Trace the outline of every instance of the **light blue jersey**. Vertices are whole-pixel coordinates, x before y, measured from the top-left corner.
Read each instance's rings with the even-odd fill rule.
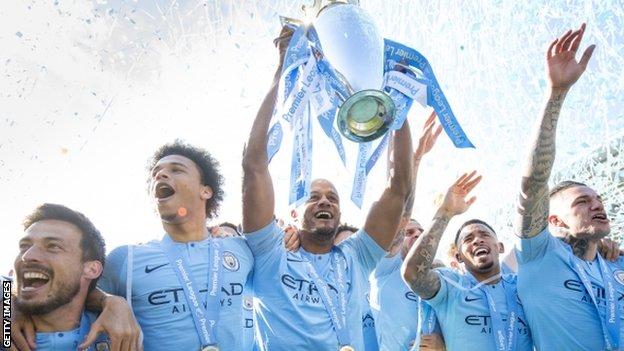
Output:
[[[133,246],[132,277],[132,308],[144,335],[144,351],[161,350],[200,350],[201,343],[182,287],[174,270],[162,249],[160,241],[153,241],[146,244]],[[222,279],[220,295],[219,323],[217,328],[216,337],[221,350],[244,350],[244,328],[243,305],[244,288],[253,266],[253,257],[243,237],[230,237],[211,240],[220,240],[222,252]],[[197,242],[173,243],[174,247],[183,253],[190,266],[191,275],[195,280],[199,290],[201,303],[205,304],[208,284],[208,266],[210,238]],[[126,283],[128,250],[126,245],[113,250],[108,256],[104,273],[98,284],[100,288],[109,293],[121,296],[126,296]]]
[[[97,316],[90,312],[83,312],[81,319],[80,326],[75,329],[67,331],[49,332],[37,332],[35,341],[37,345],[36,351],[58,351],[77,350],[78,345],[82,343],[88,332],[92,323],[96,320]],[[96,340],[86,351],[105,351],[109,350],[110,344],[106,334],[100,334]]]
[[[367,290],[363,297],[363,301],[362,304],[364,312],[362,319],[362,323],[364,342],[364,351],[378,351],[379,349],[376,333],[375,324],[375,320],[373,316],[372,312],[370,308],[370,295],[368,289],[369,286],[367,284]]]
[[[371,292],[371,309],[376,322],[376,332],[380,350],[387,351],[409,350],[417,335],[419,307],[419,298],[402,279],[400,268],[403,261],[399,254],[392,257],[385,257],[381,260],[370,278]]]
[[[252,279],[249,279],[247,285],[245,286],[243,298],[243,310],[244,346],[244,350],[254,350],[255,343],[254,328],[254,322],[253,303],[254,298],[252,286]]]
[[[332,253],[318,255],[309,253],[301,249],[299,254],[288,252],[284,247],[282,230],[272,221],[267,226],[255,232],[246,233],[248,244],[255,257],[254,286],[254,293],[260,301],[256,315],[257,326],[259,331],[259,346],[261,350],[337,350],[339,346],[338,339],[331,320],[318,291],[309,273],[305,259],[310,259],[318,273],[328,284],[332,295],[336,295],[336,278],[331,259]],[[385,252],[366,232],[360,230],[338,245],[346,261],[346,273],[348,289],[346,323],[351,339],[351,345],[357,350],[364,350],[362,319],[364,309],[362,305],[362,295],[366,288],[368,276]]]
[[[478,288],[475,288],[468,276],[446,268],[435,269],[440,273],[440,289],[434,297],[426,301],[434,310],[444,337],[447,350],[470,350],[497,351],[491,317],[485,293]],[[495,301],[505,328],[508,324],[507,318],[508,313],[505,288],[515,290],[516,282],[516,275],[503,275],[501,280],[497,284],[483,285],[483,289],[486,289]],[[534,350],[530,332],[522,308],[519,308],[516,326],[517,332],[516,351],[527,351]],[[517,293],[512,291],[514,297],[518,299]]]
[[[523,303],[528,322],[531,328],[536,346],[538,350],[553,350],[557,349],[576,350],[605,350],[605,345],[601,323],[597,310],[577,274],[570,266],[570,259],[581,264],[588,276],[600,307],[600,314],[604,316],[604,307],[606,303],[606,292],[596,259],[592,262],[584,261],[574,256],[569,245],[551,235],[547,228],[535,237],[521,240],[521,246],[517,251],[519,268],[518,275],[518,292]],[[621,255],[616,263],[607,262],[607,266],[613,274],[620,313],[620,350],[624,349],[623,320],[622,322],[624,291],[624,260]]]

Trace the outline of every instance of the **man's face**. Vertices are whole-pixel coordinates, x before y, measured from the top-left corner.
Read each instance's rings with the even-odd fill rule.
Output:
[[[333,236],[340,222],[340,207],[338,194],[334,186],[328,180],[314,180],[311,185],[310,197],[305,205],[304,216],[302,226],[306,231],[320,235],[329,236]]]
[[[205,215],[205,210],[206,202],[212,195],[212,188],[202,185],[200,170],[193,161],[183,156],[177,155],[169,155],[159,160],[154,167],[151,174],[150,193],[157,204],[158,211],[162,220],[166,222],[175,221],[183,218],[192,213],[201,215]]]
[[[405,228],[405,232],[404,245],[409,250],[414,243],[424,231],[422,227],[418,222],[414,220],[410,220]]]
[[[499,254],[503,253],[503,246],[499,243],[495,234],[485,225],[475,223],[464,227],[461,231],[457,241],[458,248],[459,262],[463,262],[467,270],[471,272],[486,273],[499,266]]]
[[[405,234],[401,251],[403,252],[405,257],[415,242],[425,230],[422,227],[418,222],[414,220],[410,220],[405,228]]]
[[[45,314],[72,301],[79,291],[81,286],[81,278],[87,286],[91,280],[84,276],[84,266],[80,244],[82,235],[79,229],[73,224],[58,220],[43,220],[33,224],[26,230],[25,235],[19,242],[20,252],[16,258],[14,264],[17,282],[17,304],[19,309],[27,315],[38,315]]]
[[[599,239],[609,234],[610,230],[610,222],[604,209],[601,197],[591,188],[584,186],[575,186],[570,188],[563,190],[554,196],[550,202],[551,207],[550,210],[549,223],[558,229],[580,239]]]

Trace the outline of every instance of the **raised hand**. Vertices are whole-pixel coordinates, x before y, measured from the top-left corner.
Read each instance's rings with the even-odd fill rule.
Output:
[[[432,149],[436,141],[442,130],[442,126],[436,123],[436,114],[434,110],[426,121],[422,132],[418,142],[418,145],[414,153],[414,161],[417,162],[427,153]],[[434,131],[434,127],[437,126]]]
[[[454,216],[465,212],[476,200],[475,195],[466,200],[469,193],[478,185],[482,178],[482,176],[477,176],[476,171],[474,171],[469,174],[464,173],[449,189],[446,194],[443,202],[440,208],[442,211],[451,216]]]
[[[576,82],[585,70],[595,48],[595,45],[590,45],[584,52],[579,62],[576,61],[575,57],[586,28],[585,22],[579,29],[575,31],[570,30],[561,37],[554,40],[550,45],[547,52],[547,73],[550,84],[553,89],[560,89],[567,90]]]

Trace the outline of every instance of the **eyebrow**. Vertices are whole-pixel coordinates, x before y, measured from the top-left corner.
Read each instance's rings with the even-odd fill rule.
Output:
[[[61,237],[51,236],[45,236],[47,237],[43,237],[42,240],[48,242],[64,242],[64,241]],[[33,241],[32,239],[28,237],[25,237],[21,239],[20,238],[19,245],[26,243],[32,243]]]
[[[159,164],[155,166],[152,170],[152,174],[155,171],[160,169],[166,165],[174,166],[178,166],[186,168],[188,168],[188,166],[182,163],[178,162],[167,162],[165,163]]]

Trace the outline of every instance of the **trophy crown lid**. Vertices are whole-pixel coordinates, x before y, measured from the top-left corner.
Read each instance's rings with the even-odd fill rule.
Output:
[[[315,18],[325,9],[332,6],[342,4],[350,4],[354,5],[359,6],[359,0],[314,0],[313,5],[303,5],[302,9],[305,14],[307,18]]]

